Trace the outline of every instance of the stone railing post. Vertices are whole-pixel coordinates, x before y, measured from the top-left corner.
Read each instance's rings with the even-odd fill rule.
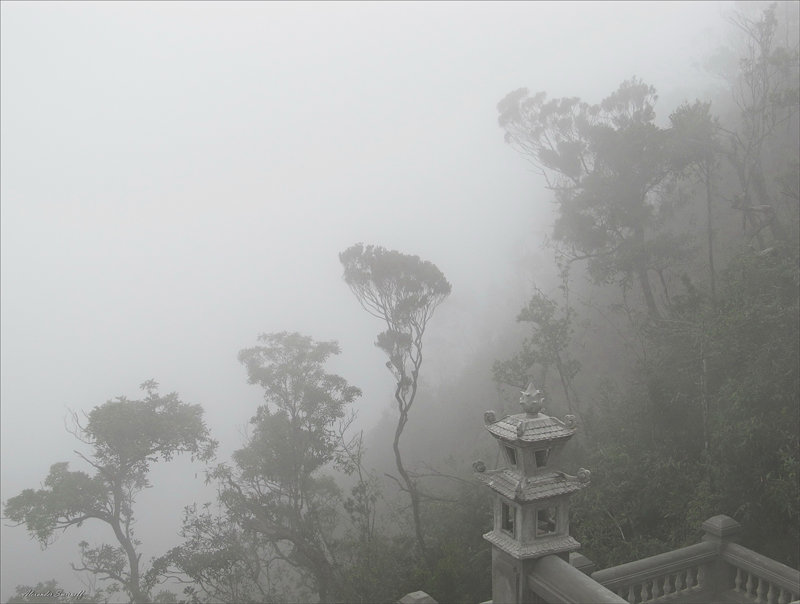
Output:
[[[436,604],[436,600],[435,600],[429,595],[423,591],[417,591],[405,595],[399,600],[398,600],[397,604]]]
[[[733,572],[730,566],[719,556],[725,543],[737,543],[741,532],[741,526],[738,522],[726,515],[716,515],[706,520],[701,528],[705,531],[701,541],[715,544],[717,552],[717,557],[703,566],[703,574],[701,585],[712,593],[719,594],[733,587]]]

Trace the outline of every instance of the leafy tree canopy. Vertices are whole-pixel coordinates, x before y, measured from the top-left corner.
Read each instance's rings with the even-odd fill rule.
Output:
[[[337,342],[316,342],[311,338],[297,333],[282,332],[260,335],[258,345],[241,351],[238,358],[246,368],[249,382],[263,387],[265,403],[251,420],[253,430],[244,447],[233,453],[234,466],[221,465],[214,474],[221,482],[221,499],[229,519],[245,530],[248,540],[265,548],[262,556],[275,556],[294,566],[299,572],[310,575],[321,600],[327,601],[335,590],[336,562],[333,547],[340,492],[332,478],[320,474],[323,467],[332,462],[337,462],[350,444],[344,435],[352,416],[346,415],[347,407],[361,395],[360,389],[350,385],[340,376],[326,372],[324,366],[329,357],[340,352]],[[194,539],[205,539],[210,533],[211,523],[197,523],[204,518],[195,514],[189,526]],[[255,589],[262,584],[256,576],[248,579]],[[242,564],[247,560],[240,555],[236,560]],[[186,568],[188,558],[178,565]]]
[[[403,332],[407,326],[424,326],[433,311],[451,292],[451,286],[442,273],[433,263],[421,260],[418,256],[410,255],[378,246],[365,245],[358,243],[338,255],[344,268],[344,278],[362,306],[372,315],[386,322],[390,330]]]
[[[679,248],[663,228],[663,217],[672,207],[667,191],[674,161],[671,131],[655,125],[656,89],[636,78],[621,83],[618,89],[598,104],[591,105],[576,98],[548,99],[543,91],[532,96],[523,88],[508,94],[498,105],[500,126],[506,131],[505,139],[536,166],[554,193],[559,210],[552,234],[568,260],[588,259],[590,273],[597,282],[618,281],[624,285],[632,275],[637,279],[651,316],[658,317],[659,311],[648,272],[662,270],[674,261]],[[670,238],[669,245],[659,243]]]
[[[150,463],[160,460],[168,461],[180,453],[189,453],[195,458],[207,461],[213,457],[217,442],[211,438],[202,418],[202,407],[181,402],[176,393],[160,396],[157,391],[157,383],[151,380],[141,385],[148,395],[142,400],[130,400],[122,396],[90,411],[85,427],[73,413],[75,436],[94,450],[92,456],[78,455],[96,470],[93,476],[81,471],[69,471],[67,461],[53,464],[42,488],[25,490],[5,503],[5,516],[16,523],[25,525],[31,535],[45,547],[52,542],[56,531],[82,525],[86,520],[95,519],[107,523],[113,530],[120,547],[105,545],[90,547],[85,541],[80,544],[82,566],[73,568],[87,571],[122,584],[134,600],[140,602],[146,600],[155,578],[140,576],[138,542],[134,537],[134,505],[137,493],[149,486],[147,478]]]

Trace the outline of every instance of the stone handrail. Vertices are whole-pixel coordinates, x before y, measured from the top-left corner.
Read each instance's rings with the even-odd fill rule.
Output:
[[[536,561],[532,569],[527,576],[528,587],[544,602],[555,602],[567,604],[625,604],[624,600],[611,591],[607,589],[573,566],[556,555],[548,555]]]
[[[733,590],[737,593],[747,596],[757,604],[787,604],[798,599],[800,595],[800,571],[789,567],[740,545],[733,543],[728,543],[721,549],[720,558],[736,569],[733,578]]]
[[[705,588],[706,565],[718,557],[718,547],[713,542],[700,543],[593,573],[591,578],[617,594],[630,604],[652,601],[665,596],[671,597],[687,595]]]

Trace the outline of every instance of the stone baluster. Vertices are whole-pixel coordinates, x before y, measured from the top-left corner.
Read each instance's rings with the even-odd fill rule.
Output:
[[[664,576],[664,594],[669,595],[675,591],[673,587],[672,580],[672,575],[668,574]]]
[[[655,599],[662,595],[660,584],[660,578],[657,577],[653,579],[652,587],[653,585],[652,594],[652,598]]]
[[[697,586],[698,582],[697,578],[698,570],[696,567],[687,569],[687,574],[686,579],[687,577],[686,585],[687,589],[691,589]]]
[[[756,604],[765,604],[764,600],[764,596],[766,589],[766,581],[760,577],[756,577],[757,581],[756,592],[755,591],[756,599]]]
[[[684,585],[684,581],[686,572],[688,572],[688,568],[686,571],[681,571],[675,574],[675,592],[677,593],[683,590],[685,586]]]
[[[770,604],[776,604],[776,591],[774,585],[770,582],[768,585],[768,590],[766,595],[767,603]]]
[[[702,588],[702,587],[706,585],[708,581],[708,565],[701,565],[698,569],[697,577],[698,587]]]
[[[743,581],[743,572],[741,568],[736,568],[736,573],[734,581],[734,588],[735,592],[739,593],[743,593],[742,585]]]
[[[753,577],[752,573],[747,572],[747,579],[745,587],[745,591],[746,595],[751,596],[755,594],[753,590],[754,586]]]

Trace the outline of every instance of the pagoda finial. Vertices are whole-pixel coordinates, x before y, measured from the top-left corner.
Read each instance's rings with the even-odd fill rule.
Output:
[[[544,392],[536,388],[532,382],[530,382],[525,391],[521,391],[520,401],[519,402],[526,414],[536,416],[543,409],[546,398]]]

